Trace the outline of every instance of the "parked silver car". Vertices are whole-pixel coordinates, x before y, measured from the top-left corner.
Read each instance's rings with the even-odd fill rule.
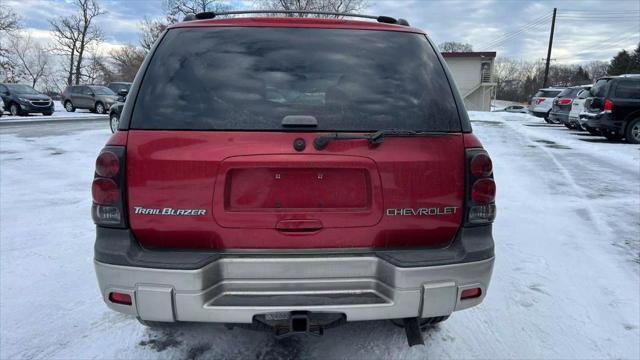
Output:
[[[552,108],[554,98],[564,89],[562,88],[543,88],[538,91],[531,100],[530,104],[528,109],[531,114],[537,117],[544,118],[545,122],[551,123],[549,116],[550,112]]]
[[[73,86],[67,86],[62,94],[62,103],[67,112],[73,112],[77,109],[86,109],[101,114],[105,114],[109,109],[117,100],[118,96],[110,89],[104,86],[86,85],[77,85]]]

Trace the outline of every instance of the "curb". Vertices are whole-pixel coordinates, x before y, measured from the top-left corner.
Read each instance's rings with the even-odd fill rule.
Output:
[[[0,116],[0,126],[19,125],[29,125],[46,124],[61,123],[84,122],[90,122],[103,121],[106,123],[108,120],[108,116],[103,116],[81,117],[63,117],[52,119],[29,119],[7,120],[3,120]]]

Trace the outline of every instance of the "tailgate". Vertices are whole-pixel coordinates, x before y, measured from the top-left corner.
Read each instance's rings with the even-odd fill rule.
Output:
[[[130,225],[138,240],[143,246],[190,248],[330,248],[357,247],[441,246],[450,242],[461,223],[464,185],[463,166],[464,150],[461,133],[434,136],[386,138],[382,145],[374,147],[362,140],[333,142],[324,150],[318,151],[310,147],[302,154],[292,148],[294,140],[301,138],[310,145],[318,134],[308,133],[174,131],[153,131],[133,130],[129,132],[127,158],[128,201]]]

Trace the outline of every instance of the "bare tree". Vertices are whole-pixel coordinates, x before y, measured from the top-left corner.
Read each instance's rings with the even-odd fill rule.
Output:
[[[165,9],[170,23],[174,23],[180,21],[185,15],[211,11],[218,12],[230,10],[231,8],[228,4],[220,0],[165,0]]]
[[[77,13],[66,17],[60,17],[50,22],[57,44],[57,50],[69,57],[67,72],[67,82],[69,85],[73,83],[79,84],[82,77],[82,70],[85,51],[90,45],[99,41],[103,37],[100,29],[96,27],[93,21],[95,17],[104,14],[96,0],[75,0],[74,4],[77,9]]]
[[[463,43],[451,41],[447,41],[442,43],[438,45],[439,50],[442,52],[472,52],[473,50],[472,45],[467,43]]]
[[[324,12],[347,13],[352,13],[366,8],[368,4],[366,0],[254,0],[257,6],[266,10],[302,11],[317,11]],[[310,16],[307,14],[299,13],[297,14],[289,14],[286,16],[294,16],[305,17]],[[332,17],[340,18],[341,16],[337,15]]]
[[[0,81],[15,81],[15,65],[10,56],[9,46],[12,37],[16,35],[17,31],[21,29],[20,18],[8,5],[3,4],[0,8],[0,71],[4,76],[0,77]]]
[[[140,40],[140,44],[145,51],[146,52],[150,51],[155,42],[162,33],[167,27],[168,23],[163,21],[162,19],[155,19],[145,18],[141,23],[140,27],[142,32]]]
[[[59,53],[68,56],[67,63],[65,70],[67,79],[67,84],[71,85],[73,82],[75,67],[77,49],[79,38],[78,24],[79,19],[75,16],[65,18],[61,17],[57,19],[50,21],[54,35],[56,45],[54,49]]]
[[[127,45],[116,50],[111,53],[111,61],[115,69],[114,76],[120,81],[132,81],[141,65],[144,60],[145,52],[143,49],[137,48],[131,45]]]
[[[16,67],[17,75],[21,78],[30,81],[32,87],[35,87],[40,79],[47,75],[49,68],[50,57],[48,52],[39,44],[35,43],[32,39],[30,34],[12,37],[10,41],[10,47],[11,57]]]
[[[89,51],[88,63],[84,72],[86,73],[86,82],[92,84],[100,84],[109,83],[115,80],[115,75],[109,66],[107,57],[98,51],[98,46],[92,46]]]
[[[18,15],[7,5],[3,5],[0,9],[0,32],[6,33],[18,30],[20,27],[20,20]]]
[[[79,84],[82,75],[81,71],[84,53],[87,46],[94,42],[99,42],[102,38],[102,34],[99,28],[92,24],[93,19],[99,15],[104,14],[96,0],[76,0],[79,8],[81,22],[79,24],[80,36],[78,44],[78,57],[76,63],[76,70],[75,85]]]
[[[609,62],[603,61],[592,61],[584,65],[585,70],[589,74],[589,78],[594,81],[603,76],[607,75],[607,70],[609,66]]]

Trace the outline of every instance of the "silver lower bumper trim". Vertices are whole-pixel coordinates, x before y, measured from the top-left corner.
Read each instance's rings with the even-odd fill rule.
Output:
[[[333,312],[345,314],[348,321],[441,316],[479,304],[483,300],[490,281],[494,259],[475,262],[438,266],[405,268],[397,267],[375,256],[354,256],[350,257],[227,258],[216,261],[198,270],[171,270],[121,266],[95,262],[98,281],[104,300],[111,309],[152,321],[191,321],[237,323],[251,323],[254,315],[290,311]],[[121,305],[110,302],[108,298],[111,292],[128,293],[132,298],[133,305]],[[461,291],[476,287],[482,288],[481,297],[459,301]]]

